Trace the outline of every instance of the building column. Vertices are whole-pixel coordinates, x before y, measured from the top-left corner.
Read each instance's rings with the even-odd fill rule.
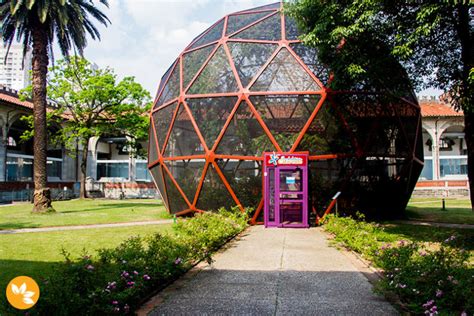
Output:
[[[136,180],[136,160],[131,154],[129,157],[129,181],[131,182],[135,182]]]
[[[95,180],[97,180],[97,144],[99,140],[99,137],[94,137],[89,140],[89,145],[87,165],[87,173],[86,177],[90,177]]]
[[[7,138],[7,127],[3,118],[4,117],[0,117],[0,182],[5,182],[6,180],[6,174],[7,152],[7,144],[6,146]]]
[[[440,175],[439,156],[439,139],[435,139],[433,140],[432,151],[432,156],[433,176],[433,180],[438,180],[440,179]]]
[[[134,156],[133,150],[129,149],[129,181],[131,182],[135,182],[136,180],[136,160]],[[127,135],[127,140],[131,141],[130,140],[129,137]]]

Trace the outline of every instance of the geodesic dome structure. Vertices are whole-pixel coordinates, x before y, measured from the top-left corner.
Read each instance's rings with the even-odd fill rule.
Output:
[[[316,50],[305,46],[298,40],[298,32],[295,21],[281,13],[281,3],[277,3],[227,15],[191,42],[162,77],[151,115],[149,146],[149,168],[167,209],[177,215],[235,206],[255,208],[253,220],[258,220],[263,206],[262,193],[262,152],[309,152],[311,210],[319,215],[329,212],[334,205],[332,197],[340,191],[339,208],[386,214],[402,211],[406,205],[423,166],[423,157],[420,127],[420,110],[415,98],[410,96],[403,98],[362,91],[333,91],[327,88],[330,77],[328,71],[318,60]]]

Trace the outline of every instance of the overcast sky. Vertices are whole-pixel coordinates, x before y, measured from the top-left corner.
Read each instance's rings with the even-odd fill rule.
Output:
[[[271,3],[277,2],[277,0],[109,0],[110,8],[108,9],[100,5],[111,21],[111,25],[106,28],[100,26],[101,36],[101,42],[90,40],[85,51],[86,58],[102,67],[111,66],[119,76],[133,76],[154,96],[160,79],[169,66],[190,42],[194,38],[223,16],[233,12]]]

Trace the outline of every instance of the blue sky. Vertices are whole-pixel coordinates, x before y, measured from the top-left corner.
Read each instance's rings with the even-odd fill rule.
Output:
[[[106,28],[100,26],[101,36],[100,42],[90,40],[85,52],[86,58],[102,67],[111,66],[119,76],[135,76],[137,81],[143,85],[154,96],[161,77],[174,60],[190,42],[195,37],[225,15],[237,11],[276,2],[275,0],[120,0],[109,0],[110,8],[103,10],[111,20],[112,24]]]

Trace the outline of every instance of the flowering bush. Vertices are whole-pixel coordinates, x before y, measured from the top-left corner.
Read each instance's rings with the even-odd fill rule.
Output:
[[[380,281],[378,288],[396,293],[407,311],[413,314],[435,315],[439,314],[454,315],[474,315],[474,267],[471,261],[471,254],[464,249],[462,240],[454,235],[450,236],[438,243],[424,243],[401,239],[400,236],[388,233],[381,225],[348,218],[329,216],[325,229],[335,235],[335,240],[341,242],[347,247],[362,254],[377,266],[384,270],[385,278]],[[412,229],[417,229],[415,225]]]
[[[201,260],[210,260],[210,255],[228,240],[246,228],[248,217],[235,208],[232,212],[222,210],[212,213],[199,214],[190,219],[179,221],[173,228],[173,234],[158,234],[148,237],[132,237],[113,249],[101,249],[96,257],[84,255],[74,261],[65,253],[65,262],[41,286],[41,298],[33,309],[29,310],[29,314],[50,315],[105,315],[130,314],[139,307],[143,300],[164,287],[181,275]]]
[[[419,314],[434,315],[439,313],[460,315],[464,313],[472,315],[474,311],[474,267],[469,264],[470,254],[465,250],[452,247],[452,239],[442,243],[438,249],[430,250],[417,243],[410,243],[383,250],[375,259],[376,264],[385,270],[386,277],[382,282],[383,287],[398,294],[402,302],[406,302],[409,310],[413,313]]]

